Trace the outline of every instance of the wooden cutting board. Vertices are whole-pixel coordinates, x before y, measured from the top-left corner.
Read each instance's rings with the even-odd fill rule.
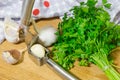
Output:
[[[23,57],[23,61],[15,65],[11,65],[6,63],[3,59],[2,56],[2,52],[6,50],[15,49],[22,49],[26,47],[26,46],[25,42],[20,43],[18,44],[14,44],[7,41],[4,41],[0,46],[0,80],[62,80],[62,78],[57,75],[54,71],[49,68],[46,64],[42,66],[39,66],[37,65],[30,59],[27,51],[25,52]],[[75,67],[70,70],[71,73],[75,75],[79,78],[83,80],[108,80],[108,79],[100,69],[96,66],[92,64],[91,63],[90,67],[82,67],[78,66],[78,62],[76,62],[75,65]],[[60,21],[59,19],[55,18],[53,19],[47,19],[39,20],[37,23],[38,26],[40,27],[48,25],[53,25],[54,27],[58,27],[57,26]],[[115,59],[115,63],[119,66],[120,66],[120,51],[118,51],[120,50],[116,51],[114,55]],[[34,33],[32,28],[31,27],[31,31]],[[120,71],[119,68],[118,70]]]

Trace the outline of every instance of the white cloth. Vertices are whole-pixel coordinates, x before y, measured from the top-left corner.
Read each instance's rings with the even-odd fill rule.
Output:
[[[38,18],[47,18],[51,17],[60,16],[64,14],[66,12],[72,7],[75,5],[78,5],[79,4],[77,0],[35,0],[34,6],[32,12],[32,16]],[[12,18],[17,18],[19,19],[21,15],[22,5],[23,0],[0,0],[0,19],[2,19],[7,16],[10,16]]]
[[[79,2],[84,1],[86,2],[88,0],[35,0],[35,3],[33,7],[32,13],[32,17],[34,17],[38,19],[43,18],[47,18],[59,16],[59,17],[63,16],[65,12],[69,12],[70,9],[74,6],[79,5]],[[14,18],[16,20],[20,20],[21,13],[23,0],[0,0],[0,20],[4,20],[4,18],[8,16],[9,17]],[[112,5],[111,9],[109,10],[106,9],[109,13],[111,17],[111,22],[114,18],[114,17],[119,10],[120,12],[120,0],[108,0],[108,3],[109,1]],[[2,27],[0,25],[0,44],[4,39],[4,35]],[[97,0],[99,1],[97,5],[101,5],[101,0]]]
[[[32,12],[32,16],[36,18],[46,18],[59,16],[63,16],[64,13],[69,11],[73,6],[78,5],[79,5],[79,2],[84,1],[86,2],[88,0],[35,0],[34,6]],[[8,16],[12,18],[19,19],[20,19],[22,6],[23,0],[0,0],[0,19],[4,19],[4,17]],[[111,9],[109,10],[107,10],[111,16],[111,20],[113,20],[114,17],[119,10],[120,12],[120,0],[108,0],[108,3],[109,1],[112,5]],[[99,1],[98,4],[99,5],[100,5],[102,0],[97,0]]]
[[[2,21],[0,21],[0,44],[4,41],[5,37],[4,33],[3,26],[4,25]]]

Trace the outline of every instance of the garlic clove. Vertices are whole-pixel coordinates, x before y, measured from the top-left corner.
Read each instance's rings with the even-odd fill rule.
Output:
[[[4,51],[2,54],[3,59],[8,63],[11,64],[15,64],[20,60],[21,56],[20,52],[14,49],[12,50]]]
[[[55,27],[50,26],[46,26],[42,28],[41,28],[38,35],[40,40],[42,41],[44,46],[46,47],[50,46],[57,41],[57,37],[55,33],[57,32],[57,29],[53,28]]]
[[[9,18],[5,18],[4,25],[4,31],[6,40],[13,43],[17,43],[21,41],[23,41],[24,38],[19,36],[24,35],[24,31],[23,27],[19,27],[21,26],[16,22],[13,20]],[[22,32],[22,33],[21,34],[21,32]]]
[[[37,57],[41,58],[45,56],[45,49],[42,45],[38,44],[34,44],[30,49],[33,55],[37,56]]]

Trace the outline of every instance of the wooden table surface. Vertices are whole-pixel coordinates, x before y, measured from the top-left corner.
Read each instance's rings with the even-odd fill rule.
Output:
[[[18,64],[14,65],[11,65],[5,62],[2,57],[2,52],[6,50],[15,49],[22,49],[26,47],[26,46],[25,42],[20,43],[18,44],[14,44],[7,41],[4,41],[0,46],[0,80],[62,80],[62,78],[60,77],[52,70],[45,64],[46,65],[40,66],[36,65],[29,57],[28,52],[26,51],[23,57],[23,61]],[[82,67],[78,66],[78,62],[76,62],[75,65],[75,67],[70,70],[71,73],[75,75],[79,78],[83,80],[108,80],[108,79],[100,69],[94,65],[93,64],[89,67]],[[57,27],[57,26],[60,21],[59,19],[50,19],[46,20],[42,19],[44,20],[39,20],[37,23],[39,27],[47,25],[50,25],[48,24],[55,26],[53,27]],[[120,51],[118,51],[114,54],[118,56],[115,57],[115,63],[120,66],[120,58],[119,60],[120,56]]]

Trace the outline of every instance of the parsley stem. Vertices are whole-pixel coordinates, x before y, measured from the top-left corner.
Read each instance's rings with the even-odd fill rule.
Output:
[[[111,80],[120,80],[120,75],[112,66],[109,62],[107,58],[107,55],[103,54],[98,52],[98,53],[93,54],[91,57],[94,61],[95,64],[104,71],[107,77]]]

